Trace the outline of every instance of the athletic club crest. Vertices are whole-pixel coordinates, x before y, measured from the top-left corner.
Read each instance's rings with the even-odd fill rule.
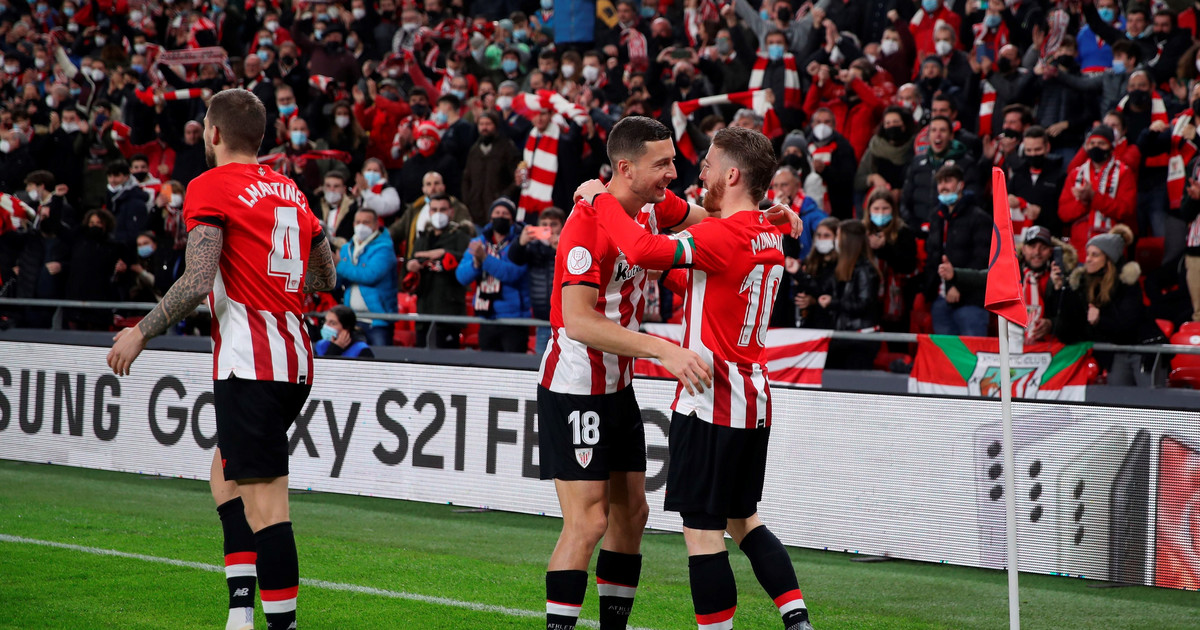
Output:
[[[587,468],[593,459],[593,448],[576,448],[575,453],[577,461],[583,468]]]
[[[576,246],[569,251],[567,255],[566,264],[567,271],[574,275],[581,275],[588,271],[592,264],[592,257],[590,252],[583,246]]]

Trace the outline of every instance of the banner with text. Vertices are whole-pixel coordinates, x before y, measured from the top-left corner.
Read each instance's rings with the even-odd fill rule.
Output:
[[[996,401],[835,392],[778,385],[773,389],[774,418],[761,514],[786,544],[990,568],[1003,567],[1005,537],[1001,429]],[[538,419],[535,371],[344,360],[317,360],[313,393],[290,433],[292,486],[298,488],[553,515],[559,514],[553,483],[538,480]],[[1021,570],[1184,588],[1200,587],[1200,544],[1190,524],[1200,508],[1200,428],[1194,411],[1148,410],[1023,401],[1013,405]],[[0,342],[0,458],[206,480],[215,444],[210,354],[146,350],[128,377],[116,378],[105,367],[106,348]],[[679,516],[662,511],[673,381],[639,378],[634,381],[646,428],[649,461],[647,479],[651,527],[679,531]]]

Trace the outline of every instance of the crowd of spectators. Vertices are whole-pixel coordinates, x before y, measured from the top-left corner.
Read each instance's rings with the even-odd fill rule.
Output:
[[[427,314],[546,318],[557,238],[579,182],[612,174],[604,148],[607,130],[624,115],[656,116],[677,133],[675,193],[697,200],[699,166],[713,133],[728,124],[758,129],[773,139],[781,162],[768,196],[793,207],[805,220],[805,234],[787,241],[787,272],[771,318],[774,326],[986,335],[996,327],[981,306],[991,233],[992,168],[1003,168],[1032,322],[1027,340],[1151,342],[1163,333],[1154,322],[1200,321],[1200,175],[1195,124],[1200,120],[1200,1],[1034,0],[732,0],[538,0],[351,0],[292,2],[284,0],[0,0],[0,211],[0,293],[10,297],[148,301],[160,297],[182,270],[186,236],[180,214],[190,181],[205,169],[201,123],[208,95],[234,86],[253,91],[266,105],[269,120],[260,160],[295,180],[324,224],[336,255],[340,286],[334,295],[313,297],[314,311],[339,303],[361,313],[412,309]],[[419,323],[403,343],[523,352],[543,346],[546,334],[521,327]],[[404,337],[393,323],[339,313],[325,317],[324,346],[387,345]],[[830,365],[869,368],[878,346],[856,342],[831,349]],[[72,328],[110,330],[114,312],[78,310],[65,313]],[[647,320],[671,320],[675,296],[655,285],[647,299]],[[6,311],[6,324],[28,327],[50,326],[48,309],[24,308]]]

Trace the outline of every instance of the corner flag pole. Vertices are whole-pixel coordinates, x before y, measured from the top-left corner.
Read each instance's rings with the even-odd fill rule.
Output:
[[[1004,454],[1006,519],[1008,591],[1009,607],[1009,625],[1011,630],[1019,630],[1020,624],[1018,574],[1018,556],[1015,493],[1015,468],[1014,445],[1012,422],[1012,401],[1009,346],[1007,321],[1002,316],[999,336],[1003,441],[1002,449]]]
[[[988,270],[985,303],[987,310],[997,314],[1001,322],[999,338],[1003,440],[1007,544],[1007,559],[1010,630],[1020,630],[1018,579],[1017,527],[1015,499],[1015,464],[1012,422],[1012,394],[1008,330],[1007,321],[1024,328],[1028,325],[1028,314],[1021,289],[1020,275],[1016,257],[1005,173],[1001,168],[993,168],[993,231]]]

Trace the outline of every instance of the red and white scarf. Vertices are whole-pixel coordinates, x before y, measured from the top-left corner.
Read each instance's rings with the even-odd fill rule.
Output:
[[[1192,121],[1195,114],[1190,108],[1182,112],[1175,120],[1172,126],[1169,155],[1167,165],[1167,185],[1170,208],[1178,209],[1181,204],[1184,192],[1186,176],[1186,166],[1197,153],[1197,148],[1184,137],[1184,130]]]
[[[702,0],[696,8],[685,8],[685,24],[690,47],[697,47],[702,39],[703,35],[703,23],[719,21],[719,14],[717,8],[713,0]]]
[[[1082,165],[1077,171],[1074,186],[1086,186],[1093,189],[1096,194],[1102,194],[1115,199],[1118,190],[1121,164],[1119,160],[1113,158],[1108,161],[1100,172],[1098,185],[1093,186],[1092,179],[1092,171],[1094,164],[1089,160]],[[1113,226],[1113,220],[1097,210],[1091,210],[1091,225],[1088,235],[1088,239],[1097,234],[1107,233]]]
[[[989,81],[981,80],[980,85],[982,91],[979,114],[979,125],[978,130],[980,136],[992,136],[993,115],[996,99],[996,91]]]
[[[528,169],[528,174],[522,186],[515,221],[524,221],[526,216],[535,216],[553,204],[552,197],[558,169],[558,142],[563,129],[552,121],[543,132],[535,128],[531,129],[526,141],[523,157]]]
[[[771,138],[781,135],[783,130],[778,118],[766,97],[766,91],[761,89],[754,89],[744,92],[716,95],[674,103],[672,107],[672,121],[676,143],[680,154],[693,163],[697,162],[698,154],[687,132],[688,117],[699,108],[720,105],[735,104],[751,108],[764,119],[763,133]]]
[[[800,91],[800,84],[798,71],[794,55],[790,53],[785,53],[783,59],[785,67],[784,84],[784,106],[789,108],[798,109],[802,108],[803,101]],[[749,84],[751,91],[765,87],[763,84],[765,73],[769,60],[765,53],[760,52],[757,56],[752,72]]]
[[[649,66],[648,44],[645,35],[635,28],[629,28],[621,33],[619,40],[620,45],[626,49],[628,54],[630,69],[635,72],[642,72],[647,70]]]
[[[1169,120],[1163,99],[1157,90],[1151,90],[1151,123],[1159,121],[1168,124]],[[1160,154],[1155,156],[1150,156],[1145,158],[1145,166],[1152,168],[1159,168],[1168,166],[1168,154]],[[1118,112],[1125,113],[1129,98],[1126,94],[1119,102],[1116,108]]]
[[[153,107],[157,104],[199,98],[205,99],[211,96],[212,92],[206,88],[194,88],[179,90],[168,91],[164,92],[160,95],[156,95],[153,89],[148,88],[144,89],[135,89],[135,96],[148,107]]]
[[[298,155],[290,156],[285,152],[267,154],[258,157],[258,163],[269,166],[281,174],[289,176],[294,172],[299,172],[303,170],[309,160],[336,160],[346,164],[351,162],[352,156],[347,152],[335,150],[310,150]]]

